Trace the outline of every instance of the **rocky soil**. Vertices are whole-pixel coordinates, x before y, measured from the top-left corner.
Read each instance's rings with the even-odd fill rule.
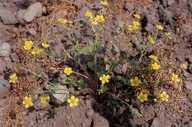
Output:
[[[0,3],[0,126],[5,127],[14,127],[18,126],[29,127],[64,127],[114,127],[149,127],[147,126],[156,127],[192,127],[192,2],[189,0],[144,0],[141,2],[137,1],[121,0],[108,1],[110,6],[106,9],[101,6],[98,0],[86,2],[85,0],[77,0],[71,1],[67,4],[72,8],[76,10],[75,14],[66,7],[62,5],[62,2],[51,0],[2,0]],[[122,107],[122,108],[117,111],[97,102],[95,99],[89,96],[80,97],[80,103],[78,107],[73,108],[62,106],[58,108],[54,108],[52,104],[44,105],[37,105],[36,107],[26,110],[21,103],[22,98],[26,91],[25,92],[26,87],[33,88],[34,86],[33,82],[24,84],[20,84],[12,87],[9,82],[9,76],[13,70],[17,72],[16,63],[19,61],[23,61],[19,58],[24,58],[22,53],[20,54],[21,41],[23,37],[34,38],[41,37],[46,34],[47,26],[42,26],[47,22],[59,17],[70,17],[78,25],[79,21],[86,21],[84,14],[87,11],[101,9],[103,13],[114,12],[111,14],[118,14],[124,18],[117,19],[117,18],[109,25],[112,29],[111,33],[115,34],[127,21],[134,11],[142,16],[142,33],[145,34],[154,32],[154,24],[160,23],[164,25],[167,31],[171,31],[173,38],[170,42],[167,41],[160,45],[162,47],[160,51],[167,57],[168,62],[177,64],[182,66],[183,68],[182,72],[179,72],[182,79],[182,84],[171,89],[171,86],[165,84],[164,88],[169,94],[171,98],[168,103],[162,103],[160,102],[153,105],[143,105],[138,109],[141,114],[143,114],[143,117],[138,119],[130,117],[130,113]],[[121,65],[116,69],[116,73],[126,73],[127,69],[127,63]],[[62,54],[61,45],[55,45],[55,56]],[[65,42],[64,46],[69,47],[72,45],[70,38],[64,38]],[[76,36],[82,37],[84,35],[76,31]],[[122,39],[122,49],[127,43]],[[55,8],[62,6],[59,11]],[[115,10],[114,6],[118,3]],[[53,7],[54,11],[49,9]],[[23,86],[31,84],[30,86]]]

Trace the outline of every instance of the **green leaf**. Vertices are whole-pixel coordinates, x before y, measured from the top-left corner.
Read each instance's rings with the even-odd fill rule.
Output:
[[[50,24],[48,24],[47,28],[50,29],[51,29],[52,25]]]
[[[101,87],[103,88],[101,88],[103,92],[106,92],[110,89],[105,85],[103,86]]]
[[[28,90],[28,94],[31,95],[35,94],[34,93],[34,91],[32,90]]]
[[[109,107],[117,109],[120,108],[121,101],[120,103],[119,100],[115,99],[110,99],[108,100],[107,101],[107,106],[109,106]]]
[[[31,54],[30,53],[30,58],[33,59],[35,58],[35,55]]]
[[[63,78],[62,81],[63,84],[74,84],[75,83],[75,79],[72,77],[65,77],[67,78]]]
[[[21,67],[21,64],[19,63],[17,63],[16,67],[19,68]]]
[[[80,91],[84,91],[85,90],[87,85],[86,85],[82,79],[77,81],[78,87],[78,88]]]
[[[131,60],[130,59],[129,64],[132,68],[136,68],[137,67],[137,63],[133,60]]]
[[[129,86],[131,85],[130,82],[130,80],[126,78],[123,77],[122,80],[123,83]]]
[[[90,62],[87,63],[88,68],[93,71],[94,71],[94,63],[90,61]]]
[[[27,38],[23,38],[22,41],[24,42],[28,40]]]

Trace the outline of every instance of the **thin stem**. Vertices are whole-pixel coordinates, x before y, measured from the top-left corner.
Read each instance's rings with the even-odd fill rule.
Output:
[[[55,84],[51,82],[46,78],[41,75],[38,74],[28,69],[21,66],[20,67],[20,68],[38,77],[46,81],[48,81],[49,84],[54,86]]]
[[[95,29],[92,24],[92,28],[95,34],[96,38],[94,45],[94,79],[96,83],[97,87],[98,87],[98,83],[97,74],[97,42],[98,44],[97,37],[98,39],[97,34]]]
[[[81,76],[89,80],[90,80],[88,76],[87,78],[87,76],[77,72],[73,71],[73,73]]]

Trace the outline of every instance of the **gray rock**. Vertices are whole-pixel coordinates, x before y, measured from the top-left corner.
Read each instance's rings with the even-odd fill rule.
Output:
[[[93,127],[109,127],[109,123],[107,119],[106,119],[98,113],[95,113],[94,117],[93,118]]]
[[[183,70],[183,76],[184,74],[185,78],[189,78],[192,77],[192,75],[185,70]]]
[[[145,121],[147,121],[151,120],[155,118],[155,108],[151,105],[147,107],[143,106],[141,106],[140,109],[141,114],[145,117]]]
[[[168,4],[169,6],[175,3],[175,0],[168,0],[167,2],[167,6]]]
[[[6,70],[6,65],[5,60],[4,62],[1,58],[0,60],[0,73],[1,73]]]
[[[192,82],[190,81],[185,81],[184,83],[186,88],[190,91],[192,92]]]
[[[38,104],[34,105],[34,108],[38,110],[47,109],[51,107],[52,106],[48,103],[39,103],[41,102],[37,103]]]
[[[125,74],[127,72],[128,64],[127,62],[123,62],[123,63],[118,65],[114,68],[114,72],[120,74]]]
[[[66,88],[68,87],[61,85],[58,84],[57,89],[56,89],[54,94],[51,95],[53,96],[51,96],[54,103],[56,104],[60,104],[64,102],[67,97],[68,99],[69,93],[69,89]]]
[[[0,9],[0,17],[3,23],[7,25],[10,25],[18,23],[18,21],[15,16],[14,13],[9,10],[1,8]]]
[[[94,9],[104,9],[104,8],[100,3],[100,1],[95,1],[94,4]]]
[[[91,10],[87,7],[85,6],[81,8],[78,12],[77,19],[82,19],[83,18],[84,19],[85,18],[85,14],[88,10],[89,11]]]
[[[76,0],[72,3],[79,8],[81,8],[85,3],[85,1],[83,0]]]
[[[87,111],[86,114],[87,118],[91,118],[94,114],[94,110],[92,109],[91,109]]]
[[[36,30],[35,30],[32,28],[28,30],[28,32],[30,35],[35,36],[37,34]]]
[[[157,118],[153,119],[153,121],[151,127],[171,127],[172,123],[171,121],[163,119]]]
[[[0,43],[0,56],[5,57],[9,56],[11,53],[11,47],[8,43],[4,42],[5,43]]]
[[[25,24],[26,23],[23,18],[23,16],[26,10],[19,10],[17,13],[16,17],[18,20],[20,24]]]
[[[119,28],[123,28],[124,24],[121,20],[119,20],[117,21],[117,25]]]
[[[125,9],[129,11],[129,12],[133,10],[134,9],[133,5],[129,2],[126,2],[125,5]]]
[[[16,53],[11,53],[10,57],[12,62],[16,62],[17,59],[18,61],[18,57]]]
[[[149,23],[153,23],[154,24],[158,23],[158,20],[156,12],[153,12],[147,15],[147,20]],[[152,11],[153,11],[153,10],[152,9]]]
[[[23,17],[24,21],[29,22],[30,22],[36,18],[41,17],[39,16],[43,16],[42,15],[45,11],[45,9],[41,3],[39,2],[37,2],[33,4],[28,7],[24,13]]]
[[[0,80],[0,99],[6,97],[9,93],[10,88],[11,88],[10,84],[7,80],[1,79]]]
[[[154,26],[150,23],[147,23],[147,24],[145,28],[146,31],[150,32],[154,30]]]

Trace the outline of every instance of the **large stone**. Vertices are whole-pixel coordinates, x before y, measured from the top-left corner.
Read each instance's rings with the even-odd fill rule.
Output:
[[[133,5],[129,2],[126,2],[125,5],[125,9],[129,11],[129,12],[133,10],[134,9]]]
[[[23,16],[24,21],[29,22],[30,22],[36,18],[42,16],[42,15],[46,10],[40,2],[37,2],[33,4],[28,7],[25,12]]]
[[[185,81],[184,84],[185,82],[185,87],[190,91],[192,92],[192,82],[190,81]]]
[[[4,42],[5,43],[0,43],[0,56],[5,57],[9,56],[11,53],[11,47],[8,43]]]
[[[95,116],[93,118],[93,127],[109,127],[109,123],[108,120],[103,117],[98,113],[95,113]]]
[[[35,29],[31,28],[28,30],[28,33],[33,36],[37,35],[37,33]]]
[[[5,60],[4,62],[1,58],[0,60],[0,73],[1,73],[6,69],[6,65]]]
[[[164,119],[157,118],[153,119],[153,121],[151,127],[171,127],[172,126],[172,122],[168,120]]]
[[[64,102],[66,98],[68,98],[69,93],[69,89],[67,89],[67,87],[62,85],[56,84],[58,85],[57,88],[57,89],[53,95],[52,93],[53,99],[52,97],[53,102],[57,105],[63,103]],[[50,86],[49,90],[51,88]]]
[[[83,0],[76,0],[72,3],[79,8],[81,8],[86,2]]]
[[[14,13],[9,10],[8,10],[4,8],[0,8],[0,17],[3,23],[7,25],[10,25],[18,23],[18,20],[16,18]]]
[[[11,88],[10,84],[7,80],[1,79],[0,80],[0,99],[6,97],[9,93],[10,88]]]
[[[7,70],[6,69],[6,65],[5,60],[4,62],[1,58],[0,61],[0,65],[1,63],[0,68],[0,74],[4,72],[3,71]]]
[[[36,109],[39,110],[47,109],[51,108],[51,105],[48,103],[42,103],[40,102],[34,105],[35,110]]]
[[[16,16],[20,24],[25,24],[26,23],[23,18],[23,16],[26,10],[20,10],[18,11]]]

